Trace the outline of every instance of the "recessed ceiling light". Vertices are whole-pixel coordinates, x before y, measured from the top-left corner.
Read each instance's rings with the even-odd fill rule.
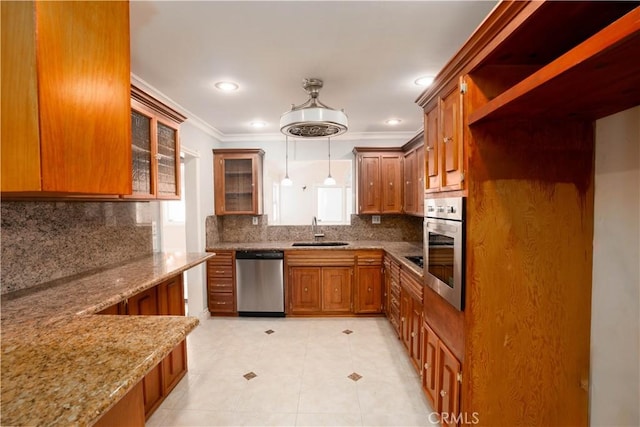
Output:
[[[433,83],[434,77],[432,76],[424,76],[417,79],[416,79],[414,83],[419,86],[423,86],[425,87],[430,85]]]
[[[233,82],[226,81],[223,81],[215,83],[215,87],[220,90],[225,92],[229,92],[237,90],[239,87],[239,85]]]
[[[401,123],[401,120],[399,119],[389,119],[385,121],[386,124],[391,125],[397,125]]]
[[[267,126],[267,123],[263,121],[252,121],[250,124],[251,127],[258,128],[262,128]]]

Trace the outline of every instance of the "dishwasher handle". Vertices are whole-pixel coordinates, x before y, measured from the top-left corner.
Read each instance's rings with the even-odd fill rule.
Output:
[[[236,251],[236,259],[257,259],[276,260],[283,259],[284,255],[283,251],[275,250],[263,250],[249,251],[243,250],[241,251]]]

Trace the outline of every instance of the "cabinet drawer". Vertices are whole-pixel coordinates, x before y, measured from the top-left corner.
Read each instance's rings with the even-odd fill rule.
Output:
[[[233,293],[220,293],[210,292],[208,298],[208,302],[209,310],[217,312],[234,312],[234,300],[235,298]]]
[[[234,283],[232,278],[228,277],[219,277],[209,276],[208,284],[209,292],[233,292],[234,288]]]
[[[210,265],[207,272],[210,279],[215,278],[223,277],[224,278],[231,278],[233,275],[233,270],[232,266],[214,265]]]
[[[233,262],[233,251],[212,251],[215,255],[207,260],[207,265],[225,265],[232,266]]]

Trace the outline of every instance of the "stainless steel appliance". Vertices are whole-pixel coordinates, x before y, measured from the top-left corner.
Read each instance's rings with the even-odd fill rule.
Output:
[[[464,308],[464,300],[465,220],[465,198],[459,197],[455,198],[425,199],[424,236],[424,273],[426,284],[461,312]]]
[[[237,306],[239,316],[261,316],[284,317],[284,299],[283,252],[275,250],[257,250],[255,251],[236,251]]]

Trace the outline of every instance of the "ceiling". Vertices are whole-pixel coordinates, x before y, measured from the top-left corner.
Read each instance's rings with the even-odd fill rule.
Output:
[[[318,99],[334,109],[344,109],[349,119],[349,131],[339,139],[375,139],[413,135],[422,128],[422,113],[414,101],[425,88],[413,84],[418,77],[436,74],[457,51],[495,5],[493,1],[324,1],[131,1],[131,66],[135,81],[140,81],[171,101],[191,119],[202,124],[221,141],[258,138],[284,138],[279,132],[279,117],[294,104],[302,104],[308,97],[301,84],[304,78],[315,77],[325,80]],[[228,80],[239,83],[240,89],[228,94],[215,89],[214,83]],[[266,128],[254,129],[248,123],[258,120],[266,122]],[[389,118],[397,118],[403,121],[394,127],[384,123]]]

